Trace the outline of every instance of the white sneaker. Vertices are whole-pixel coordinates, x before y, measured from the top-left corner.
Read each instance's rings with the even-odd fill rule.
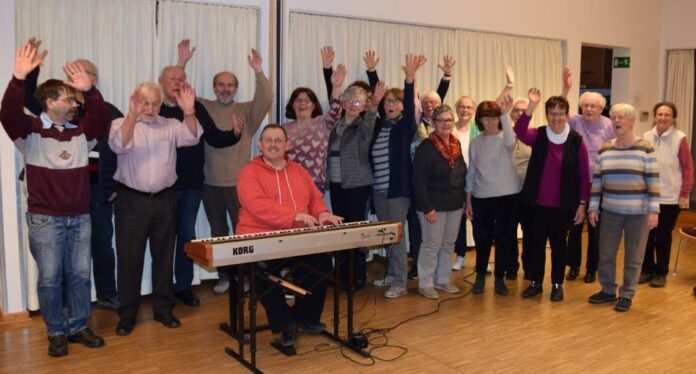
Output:
[[[428,299],[437,299],[440,297],[434,287],[426,287],[424,288],[419,288],[419,293],[424,297]]]
[[[456,293],[460,292],[460,290],[457,286],[450,282],[451,283],[441,284],[436,284],[434,288],[441,291],[449,293]]]
[[[216,294],[222,294],[228,291],[229,287],[229,281],[225,279],[219,279],[218,283],[214,286],[213,291]]]
[[[385,290],[384,297],[387,298],[397,298],[406,294],[407,292],[406,288],[395,286],[391,286],[386,292]]]
[[[382,279],[377,279],[373,280],[372,285],[376,287],[378,287],[391,286],[392,282],[392,278],[388,276]]]
[[[452,266],[452,270],[458,271],[462,269],[464,262],[464,257],[462,256],[457,256],[457,258],[453,264]]]

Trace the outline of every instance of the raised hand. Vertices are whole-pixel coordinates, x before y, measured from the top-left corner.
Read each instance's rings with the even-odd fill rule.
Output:
[[[341,87],[347,74],[347,70],[344,64],[339,64],[335,70],[333,72],[331,78],[331,82],[334,88],[335,87]]]
[[[80,64],[68,62],[63,66],[63,70],[69,79],[63,82],[67,85],[73,88],[78,91],[85,92],[91,89],[92,85],[92,81],[89,76],[84,69]]]
[[[416,73],[418,69],[421,65],[419,63],[418,56],[411,54],[407,54],[405,58],[405,65],[402,67],[405,74],[407,83],[412,83],[415,79]]]
[[[422,55],[418,55],[417,58],[419,67],[424,65],[427,61],[427,59],[424,55],[420,54]]]
[[[26,43],[16,50],[14,75],[17,79],[24,80],[28,74],[38,66],[40,65],[47,52],[45,51],[40,54],[37,54],[37,50],[31,43]]]
[[[379,80],[374,89],[374,92],[371,99],[374,105],[378,105],[384,96],[386,91],[386,84],[383,80]]]
[[[442,70],[444,75],[447,76],[451,76],[451,72],[453,67],[456,63],[452,56],[448,55],[444,55],[446,56],[443,56],[443,64],[438,64],[438,67]]]
[[[535,87],[533,87],[528,90],[528,96],[529,102],[528,106],[526,110],[527,115],[531,116],[535,109],[541,99],[541,90]]]
[[[240,136],[243,130],[245,125],[245,121],[244,117],[240,116],[233,112],[231,117],[232,127],[233,131],[236,136]]]
[[[376,53],[372,50],[365,52],[365,55],[363,56],[363,60],[365,63],[366,67],[368,71],[372,72],[376,70],[376,67],[379,62],[379,58],[376,58]]]
[[[257,50],[253,49],[251,51],[251,55],[248,56],[248,60],[249,64],[252,68],[257,74],[261,72],[262,72],[262,64],[263,60],[261,55]]]
[[[182,39],[178,45],[178,59],[177,66],[185,67],[188,61],[193,57],[196,47],[190,48],[190,39]]]
[[[33,46],[37,51],[38,52],[42,41],[34,37],[33,37],[29,39],[27,43]],[[41,63],[49,52],[45,49],[40,53],[38,53],[37,54],[34,60],[39,60],[39,63]]]
[[[327,212],[323,212],[319,214],[318,219],[319,224],[322,225],[327,224],[338,225],[342,223],[344,218],[339,216],[337,216]]]
[[[139,89],[135,89],[130,96],[129,103],[129,110],[127,115],[134,119],[136,119],[142,115],[145,111],[145,100],[141,93]]]
[[[497,102],[501,109],[501,114],[505,115],[509,114],[513,106],[513,100],[512,96],[508,95],[501,95],[497,100]]]
[[[572,86],[572,73],[569,67],[565,66],[563,70],[562,77],[562,83],[563,85],[561,97],[562,96],[566,98]]]
[[[506,68],[506,87],[513,88],[515,83],[515,79],[514,72],[513,68],[509,65],[507,65]]]
[[[187,82],[183,82],[180,91],[176,94],[176,98],[177,104],[182,111],[186,115],[194,113],[195,95],[195,91],[191,85]]]
[[[320,49],[323,66],[324,69],[328,69],[332,67],[335,55],[335,52],[332,46],[325,46]]]

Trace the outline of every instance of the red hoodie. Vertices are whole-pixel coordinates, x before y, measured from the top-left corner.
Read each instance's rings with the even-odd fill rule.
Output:
[[[307,171],[300,165],[286,158],[287,163],[285,169],[277,170],[264,162],[262,156],[257,156],[240,171],[237,188],[238,198],[241,206],[236,234],[243,234],[272,231],[294,228],[305,227],[303,223],[294,221],[297,213],[307,213],[316,218],[321,212],[328,212],[321,193],[316,187]]]

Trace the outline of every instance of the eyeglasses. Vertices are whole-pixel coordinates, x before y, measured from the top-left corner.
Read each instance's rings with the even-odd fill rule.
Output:
[[[566,116],[566,113],[564,112],[548,112],[547,115],[549,117],[559,117]]]
[[[458,109],[473,110],[474,108],[473,106],[467,105],[457,105],[456,108]]]
[[[401,104],[402,102],[401,100],[397,99],[391,99],[389,100],[385,100],[385,103],[388,104],[394,105]]]
[[[450,124],[454,122],[454,120],[452,119],[435,119],[435,122],[441,124]]]
[[[343,100],[343,103],[348,106],[357,107],[359,107],[363,105],[363,104],[360,100],[350,99],[346,99],[348,100]]]
[[[580,106],[582,107],[580,108],[585,109],[600,109],[601,107],[600,105],[594,104],[584,104]]]
[[[59,99],[58,100],[65,102],[69,104],[74,104],[78,102],[76,98],[73,96],[68,97]]]
[[[186,79],[184,78],[172,76],[165,76],[165,78],[171,81],[176,82],[182,83],[186,81]]]
[[[305,98],[297,97],[294,101],[294,103],[301,104],[306,104],[311,103],[311,99],[307,98]]]
[[[268,138],[261,138],[261,141],[265,144],[282,144],[287,140],[283,138],[272,138],[274,139]]]

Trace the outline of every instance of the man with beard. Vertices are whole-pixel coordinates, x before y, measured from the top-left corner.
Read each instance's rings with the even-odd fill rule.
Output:
[[[198,297],[192,292],[191,287],[193,279],[193,264],[183,251],[183,244],[195,239],[195,224],[201,201],[204,176],[204,169],[205,159],[203,142],[190,146],[177,148],[176,170],[177,178],[175,185],[177,201],[176,241],[175,248],[174,271],[176,282],[174,286],[175,297],[188,306],[199,306],[200,302]],[[223,119],[219,118],[218,126],[200,101],[196,100],[194,104],[195,116],[204,131],[202,139],[209,145],[216,147],[230,147],[238,142],[242,129],[242,124],[241,120],[230,115]],[[176,105],[176,97],[186,84],[186,74],[183,68],[179,66],[168,66],[163,69],[159,79],[164,95],[159,113],[162,117],[176,119],[182,122],[185,113]],[[224,127],[228,130],[221,131],[218,127]],[[232,124],[232,120],[236,123],[236,127]]]
[[[24,155],[28,195],[27,219],[30,250],[37,264],[39,275],[37,291],[43,319],[47,326],[49,345],[48,354],[55,357],[68,355],[68,342],[77,342],[92,348],[104,346],[104,340],[92,332],[86,324],[91,312],[90,299],[90,196],[88,154],[105,130],[104,125],[108,124],[106,107],[100,93],[93,85],[81,65],[68,62],[63,69],[70,80],[64,81],[50,79],[39,86],[35,94],[43,111],[38,118],[24,114],[25,79],[31,71],[41,64],[46,52],[38,55],[36,45],[28,43],[20,47],[16,53],[14,74],[3,97],[0,113],[0,121],[8,135]],[[77,113],[76,91],[83,92],[86,111],[78,124],[71,123]],[[67,304],[67,315],[63,309]]]
[[[255,71],[255,91],[252,101],[240,102],[235,101],[238,89],[238,79],[233,73],[226,71],[216,74],[213,80],[213,87],[217,100],[197,99],[210,115],[220,130],[229,130],[232,126],[229,120],[234,114],[241,119],[243,126],[238,144],[234,147],[216,148],[210,144],[204,144],[205,157],[203,193],[202,198],[205,211],[211,227],[211,236],[229,236],[228,215],[235,230],[237,224],[240,206],[237,194],[237,182],[239,173],[243,166],[248,163],[251,157],[251,146],[253,138],[270,108],[272,101],[272,86],[264,74],[262,66],[262,56],[256,50],[252,50],[248,60],[250,67]],[[195,48],[191,49],[189,40],[183,40],[179,45],[179,66],[183,68],[193,55]],[[222,271],[218,273],[220,280],[213,290],[219,294],[226,292],[229,286],[228,275]]]

